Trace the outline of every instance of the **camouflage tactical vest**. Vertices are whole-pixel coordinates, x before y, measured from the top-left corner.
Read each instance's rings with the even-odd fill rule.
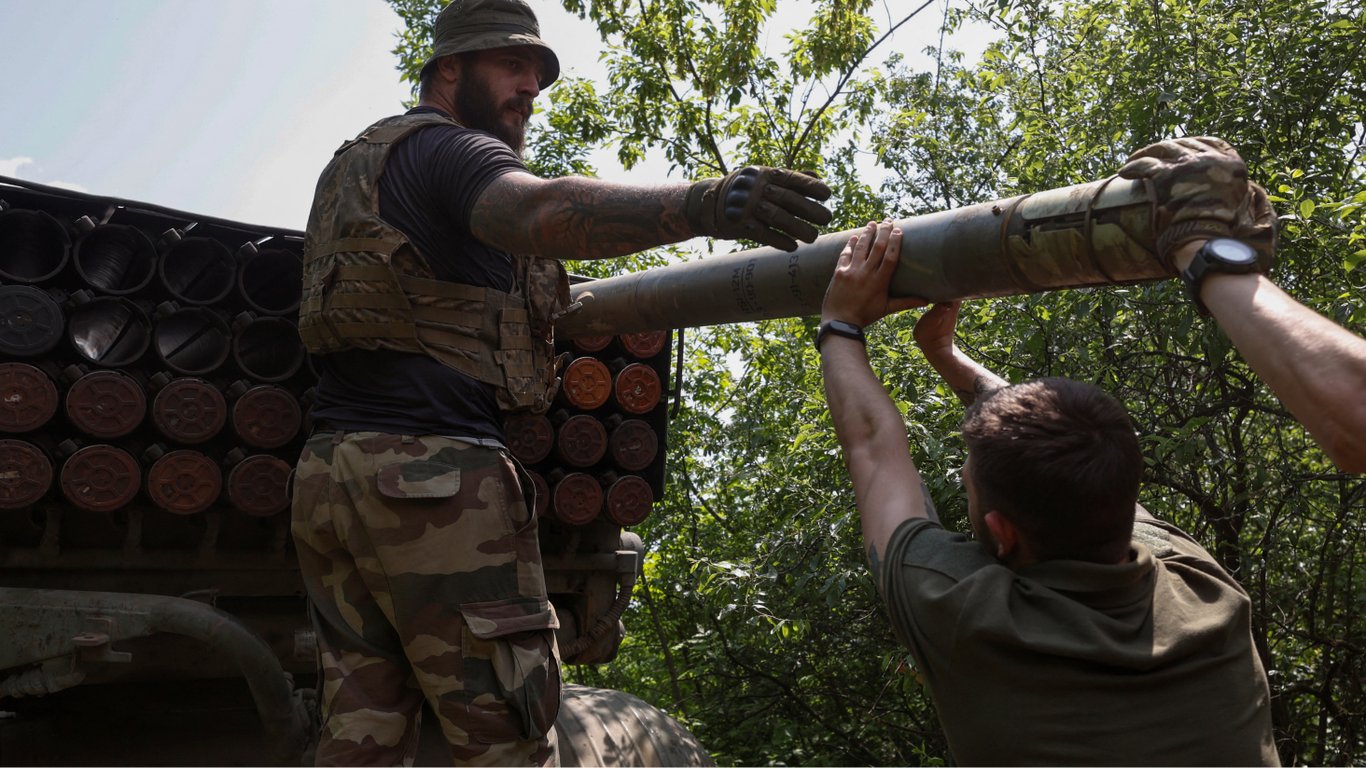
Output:
[[[434,125],[459,125],[442,115],[418,114],[384,118],[341,147],[320,177],[307,227],[299,333],[310,354],[325,354],[348,349],[391,350],[426,354],[445,365],[495,387],[501,409],[546,411],[558,387],[552,325],[569,303],[567,274],[558,259],[513,255],[514,285],[511,293],[436,279],[431,267],[401,232],[379,218],[378,184],[391,149],[416,129]]]

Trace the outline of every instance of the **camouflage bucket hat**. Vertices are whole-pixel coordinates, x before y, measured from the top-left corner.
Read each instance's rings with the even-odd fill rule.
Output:
[[[540,55],[544,66],[539,86],[543,89],[555,82],[559,75],[560,67],[556,54],[540,37],[539,24],[533,11],[525,0],[453,0],[438,16],[434,26],[433,51],[424,68],[440,57],[463,52],[484,50],[512,46],[532,46]]]

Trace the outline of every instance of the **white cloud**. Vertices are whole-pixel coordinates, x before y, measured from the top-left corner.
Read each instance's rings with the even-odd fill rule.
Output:
[[[62,181],[50,181],[46,182],[39,182],[50,186],[82,193],[89,193],[89,189],[78,183]]]
[[[19,156],[10,158],[0,158],[0,176],[5,176],[13,178],[20,178],[50,186],[82,193],[88,193],[89,189],[83,185],[73,182],[54,180],[43,180],[34,178],[29,174],[21,174],[19,169],[35,165],[33,158],[25,156]]]
[[[20,177],[19,168],[33,163],[32,157],[21,156],[12,158],[0,158],[0,175],[16,178]]]

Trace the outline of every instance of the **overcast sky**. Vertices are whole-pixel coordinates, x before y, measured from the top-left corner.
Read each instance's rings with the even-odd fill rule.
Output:
[[[0,0],[0,174],[257,224],[303,229],[317,175],[337,146],[374,120],[399,111],[410,90],[400,82],[392,49],[402,22],[383,0]],[[558,51],[565,74],[599,77],[597,32],[590,25],[563,11],[555,0],[530,0],[541,19],[543,36]],[[899,33],[891,49],[913,54],[935,42],[943,8],[939,1]],[[771,26],[772,45],[783,47],[783,28],[806,20],[804,1],[779,0],[779,22]],[[920,4],[904,0],[877,0],[879,22],[890,12],[901,16]]]

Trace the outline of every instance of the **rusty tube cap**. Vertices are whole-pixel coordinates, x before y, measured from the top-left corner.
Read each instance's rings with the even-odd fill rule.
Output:
[[[509,449],[515,458],[526,464],[534,464],[546,459],[555,443],[554,429],[547,417],[542,414],[518,413],[508,417],[504,426],[505,433]]]
[[[589,415],[579,414],[569,418],[560,426],[556,441],[559,455],[563,461],[571,466],[581,468],[593,466],[606,455],[608,444],[606,429],[599,420]]]
[[[60,477],[61,492],[73,505],[92,512],[110,512],[125,506],[133,500],[141,486],[141,472],[137,462],[127,451],[110,445],[97,444],[81,448],[71,455],[62,466]]]
[[[284,389],[270,385],[258,385],[249,389],[232,404],[231,413],[233,427],[238,436],[250,446],[266,449],[273,449],[286,445],[297,435],[302,423],[302,413],[297,400]]]
[[[585,473],[573,472],[564,476],[554,487],[552,505],[556,519],[570,525],[584,525],[595,519],[601,510],[604,496],[601,485],[591,476]]]
[[[605,404],[611,395],[612,385],[612,376],[606,365],[598,359],[590,357],[580,357],[569,363],[562,375],[561,392],[568,403],[581,410],[593,410]]]
[[[71,386],[66,395],[66,412],[73,425],[82,432],[100,439],[111,439],[130,434],[142,421],[146,412],[146,399],[142,386],[128,375],[115,371],[96,371],[84,375]]]
[[[170,382],[158,392],[151,406],[152,421],[160,432],[170,440],[191,445],[205,442],[217,434],[226,423],[227,413],[226,401],[219,390],[207,382],[196,378],[178,378]]]
[[[661,352],[670,337],[667,331],[647,331],[643,332],[622,334],[620,338],[623,346],[629,354],[640,359],[647,359],[653,357]]]
[[[639,476],[627,475],[611,484],[606,493],[606,508],[608,516],[619,525],[628,526],[640,523],[648,516],[654,502],[653,493],[648,482]]]
[[[593,353],[600,352],[606,348],[611,342],[613,338],[611,335],[584,335],[574,337],[569,339],[571,345],[577,350],[584,353]]]
[[[202,453],[190,450],[177,450],[166,454],[157,460],[148,471],[147,490],[150,497],[158,507],[174,514],[189,515],[205,511],[218,497],[222,488],[221,471],[215,463]]]
[[[643,363],[632,363],[622,368],[617,374],[614,383],[614,393],[617,404],[626,412],[637,415],[647,414],[657,406],[661,397],[662,385],[658,373],[651,367]]]
[[[609,440],[609,448],[615,464],[622,469],[631,472],[638,472],[653,464],[658,452],[658,437],[648,423],[640,419],[626,419],[612,431]]]
[[[229,502],[237,509],[254,517],[269,517],[285,510],[289,507],[288,484],[290,466],[281,459],[267,455],[254,455],[246,458],[232,468],[227,479]]]
[[[20,440],[0,439],[0,509],[15,510],[27,508],[40,500],[46,493],[53,480],[53,468],[47,456],[34,445]]]
[[[24,433],[40,428],[50,420],[55,413],[60,399],[55,385],[49,377],[38,368],[24,363],[10,362],[0,364],[0,432],[13,433]]]

